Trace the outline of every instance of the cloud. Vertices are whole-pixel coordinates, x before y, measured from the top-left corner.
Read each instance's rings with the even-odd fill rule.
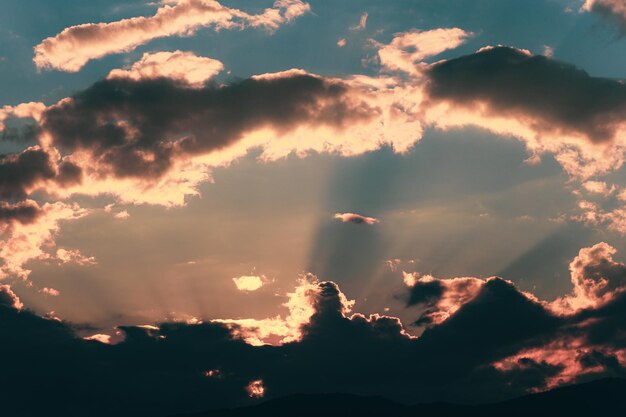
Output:
[[[270,282],[264,275],[243,275],[243,276],[232,278],[233,281],[238,290],[243,291],[255,291]]]
[[[255,346],[259,346],[271,343],[288,343],[301,340],[302,336],[302,327],[305,323],[309,322],[315,311],[316,297],[319,291],[317,278],[312,276],[304,276],[299,279],[298,284],[294,291],[286,295],[287,301],[282,305],[288,309],[288,314],[284,317],[280,316],[264,319],[228,319],[215,321],[226,325],[238,337]],[[345,305],[349,306],[351,302],[345,301]]]
[[[56,258],[59,262],[63,264],[72,263],[83,266],[91,265],[95,265],[97,262],[94,257],[88,257],[83,255],[79,250],[75,249],[65,249],[61,248],[56,251]]]
[[[578,207],[581,214],[572,216],[572,220],[578,221],[586,224],[590,226],[601,226],[605,227],[609,230],[619,233],[623,235],[626,234],[626,207],[622,205],[615,208],[605,209],[600,204],[587,200],[583,199],[578,202]],[[618,200],[623,201],[620,194],[617,195]],[[604,196],[606,197],[610,196],[610,194]]]
[[[43,112],[46,108],[45,104],[38,102],[30,102],[26,103],[22,103],[16,106],[3,106],[0,110],[0,132],[6,128],[4,122],[11,117],[16,118],[31,118],[37,121],[39,121]]]
[[[624,115],[626,111],[626,86],[618,81],[594,77],[571,65],[543,56],[533,55],[527,51],[504,47],[487,47],[474,54],[434,64],[427,69],[427,92],[431,106],[428,117],[440,128],[456,126],[477,125],[501,134],[507,134],[522,139],[533,153],[551,152],[570,175],[583,179],[619,168],[623,164],[624,146]]]
[[[626,4],[620,0],[586,0],[580,11],[589,11],[597,13],[606,18],[613,20],[621,29],[622,33],[626,33]]]
[[[34,61],[37,68],[54,69],[71,72],[77,72],[88,62],[111,54],[129,52],[139,46],[158,38],[173,36],[190,36],[200,29],[212,26],[217,31],[225,29],[241,29],[247,27],[258,27],[272,31],[300,16],[310,10],[310,6],[298,0],[277,0],[272,8],[265,9],[262,14],[252,15],[237,9],[227,7],[214,0],[169,0],[161,3],[154,16],[144,17],[135,17],[109,23],[89,23],[68,27],[56,36],[47,38],[34,48],[35,52]]]
[[[32,260],[58,259],[62,262],[83,259],[79,251],[66,251],[60,248],[54,255],[45,249],[54,246],[54,238],[59,231],[61,222],[81,218],[89,212],[75,204],[68,204],[60,202],[43,204],[39,209],[40,213],[36,221],[28,223],[15,223],[11,228],[7,229],[0,243],[0,280],[11,276],[23,279],[27,279],[31,271],[25,265]]]
[[[569,265],[571,280],[574,286],[574,292],[572,296],[566,297],[563,301],[575,309],[584,308],[604,304],[618,293],[626,289],[626,265],[612,259],[617,250],[605,242],[601,242],[589,248],[582,248],[578,255]]]
[[[119,177],[159,178],[170,168],[176,158],[204,154],[219,150],[237,142],[248,132],[263,128],[272,128],[279,133],[286,133],[300,125],[329,125],[339,129],[352,121],[373,117],[377,113],[363,102],[353,101],[346,85],[308,74],[292,73],[270,77],[259,77],[224,86],[210,85],[201,89],[185,87],[164,78],[137,81],[126,79],[113,79],[102,81],[70,99],[63,101],[46,111],[42,127],[52,138],[54,144],[67,152],[87,151],[104,172]]]
[[[617,189],[615,185],[609,187],[607,183],[603,181],[585,181],[582,185],[585,190],[591,193],[599,194],[605,197],[607,197],[614,193]]]
[[[114,215],[113,217],[116,219],[121,220],[125,220],[129,218],[130,216],[130,215],[127,210],[122,210]]]
[[[572,66],[522,50],[503,47],[486,47],[471,55],[430,64],[416,61],[461,42],[469,34],[457,28],[423,32],[413,31],[400,34],[388,45],[379,45],[381,51],[423,40],[407,57],[404,76],[355,76],[340,78],[323,77],[295,69],[277,73],[255,75],[248,79],[221,85],[209,81],[206,85],[190,84],[168,70],[168,59],[149,56],[122,72],[129,76],[106,79],[45,109],[40,117],[39,145],[1,158],[0,168],[11,181],[0,182],[0,192],[7,198],[26,198],[38,189],[60,200],[76,195],[111,195],[121,204],[160,204],[168,207],[184,205],[187,197],[198,195],[198,184],[211,180],[211,168],[227,166],[253,150],[260,150],[260,161],[272,161],[294,154],[302,157],[318,151],[352,157],[387,145],[400,154],[409,150],[422,136],[424,127],[443,129],[477,126],[522,140],[536,159],[542,153],[551,152],[570,175],[583,180],[618,168],[623,162],[622,98],[624,87],[617,81],[592,77]],[[141,75],[146,62],[155,62],[155,73],[170,77],[152,78]],[[211,60],[178,52],[169,53],[175,60]],[[619,228],[620,212],[611,212],[603,216]],[[483,66],[492,77],[481,77]]]
[[[137,81],[147,79],[152,79],[164,77],[185,83],[192,87],[199,88],[203,87],[205,83],[223,70],[224,66],[220,61],[209,58],[196,56],[193,52],[185,52],[179,50],[172,52],[167,52],[145,53],[140,60],[136,62],[128,69],[115,69],[111,71],[107,77],[108,79],[119,78],[125,78]]]
[[[111,342],[111,336],[106,334],[96,334],[82,338],[85,340],[91,340],[99,342],[105,344],[110,344]]]
[[[0,155],[0,198],[10,198],[23,197],[42,184],[46,181],[55,179],[57,175],[57,171],[50,155],[39,147],[35,146],[29,148],[18,154]]]
[[[42,115],[41,146],[60,150],[65,165],[74,169],[74,178],[83,177],[82,182],[48,187],[47,192],[63,197],[75,194],[115,193],[120,202],[172,205],[184,205],[185,196],[197,195],[197,184],[210,180],[209,170],[213,167],[225,166],[254,149],[262,149],[260,160],[271,161],[293,154],[304,156],[311,152],[328,152],[348,156],[357,155],[389,145],[397,152],[406,152],[421,137],[424,126],[446,129],[474,125],[523,140],[533,156],[551,151],[571,176],[586,178],[615,169],[623,162],[621,115],[622,85],[616,81],[591,77],[582,71],[552,59],[507,47],[484,48],[474,54],[429,65],[412,61],[435,51],[423,42],[421,55],[406,62],[420,74],[410,78],[352,76],[343,79],[323,77],[296,70],[254,76],[249,79],[225,85],[210,84],[193,88],[169,78],[145,79],[115,78],[102,81],[75,95],[48,108]],[[438,32],[410,32],[400,35],[385,48],[405,42],[408,36],[448,37],[458,40],[442,44],[448,48],[464,36],[460,29],[442,29]],[[34,177],[54,178],[54,167],[43,171]],[[494,76],[480,78],[482,65]],[[23,186],[18,191],[26,194],[35,187]],[[26,184],[47,182],[30,179]],[[247,103],[242,109],[234,104]]]
[[[437,55],[447,50],[456,48],[466,41],[473,34],[458,28],[443,28],[426,31],[414,30],[395,34],[393,40],[388,44],[383,44],[373,41],[374,45],[378,47],[378,56],[382,67],[388,71],[400,71],[412,75],[419,75],[421,71],[420,63],[426,58]]]
[[[416,273],[407,273],[403,271],[404,282],[409,288],[409,294],[407,300],[407,306],[413,306],[418,305],[425,309],[423,314],[416,320],[415,324],[424,325],[440,324],[452,315],[463,305],[476,296],[482,287],[488,281],[470,277],[446,279],[438,279],[428,275],[421,276]]]
[[[265,388],[262,380],[255,380],[250,382],[246,388],[246,392],[247,391],[249,396],[253,398],[261,398],[263,397],[265,392]]]
[[[14,293],[9,285],[0,285],[0,307],[7,307],[19,310],[23,308],[23,305],[20,300],[15,293]]]
[[[74,194],[113,194],[120,203],[141,204],[183,205],[187,196],[198,194],[197,184],[211,180],[208,171],[213,167],[226,166],[254,149],[262,149],[259,159],[270,162],[293,153],[302,157],[311,152],[326,152],[349,156],[378,149],[385,144],[392,145],[397,152],[405,152],[420,137],[420,123],[398,106],[393,106],[394,100],[404,100],[403,94],[387,82],[364,77],[345,80],[320,77],[297,69],[284,72],[258,75],[242,81],[224,85],[209,84],[201,88],[194,88],[166,78],[135,80],[120,78],[105,80],[70,98],[63,100],[47,109],[43,118],[41,141],[45,147],[61,151],[64,163],[77,167],[82,179],[78,183],[47,186],[46,191],[64,199]]]
[[[333,217],[340,220],[345,223],[364,224],[371,225],[379,223],[381,221],[378,219],[373,217],[369,217],[354,213],[336,213]]]
[[[355,31],[365,30],[367,24],[368,14],[369,13],[365,12],[360,16],[359,22],[357,25],[350,27],[350,30]]]
[[[42,213],[42,209],[34,200],[26,200],[13,204],[11,204],[4,201],[0,202],[0,233],[4,233],[6,227],[16,222],[23,224],[27,224],[35,222]]]
[[[60,295],[60,291],[57,290],[53,288],[43,287],[45,288],[42,288],[41,292],[46,295],[56,297]]]
[[[206,408],[229,407],[254,403],[251,393],[262,393],[266,399],[298,393],[341,392],[383,396],[397,400],[417,402],[430,401],[494,401],[571,382],[623,374],[626,357],[626,293],[620,292],[590,307],[556,314],[548,304],[518,290],[513,284],[500,278],[472,279],[476,290],[458,302],[459,306],[447,319],[431,326],[419,337],[410,336],[397,318],[377,314],[367,315],[352,312],[354,306],[334,282],[310,279],[301,281],[288,299],[294,338],[276,338],[270,343],[257,343],[248,336],[270,322],[249,320],[208,320],[204,322],[168,322],[147,326],[119,326],[125,338],[114,345],[105,331],[83,338],[77,337],[70,324],[38,316],[31,311],[14,309],[16,297],[6,287],[0,287],[0,321],[0,355],[11,355],[12,360],[6,363],[2,375],[20,384],[8,384],[4,392],[15,400],[5,404],[5,411],[14,414],[18,406],[32,414],[49,413],[76,415],[92,410],[91,415],[147,416],[161,413],[174,415]],[[587,274],[611,275],[616,267],[609,248],[600,246],[582,249],[575,268],[588,268]],[[462,280],[432,280],[445,288],[439,294],[464,292]],[[77,394],[69,411],[67,403],[50,400],[69,390]],[[101,397],[125,400],[113,401],[94,411],[92,402]],[[38,402],[22,401],[43,383]],[[420,297],[430,302],[435,296]],[[39,349],[45,339],[46,350]]]

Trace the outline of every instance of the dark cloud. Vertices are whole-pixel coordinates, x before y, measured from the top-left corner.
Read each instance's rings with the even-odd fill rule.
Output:
[[[579,361],[582,366],[586,368],[592,368],[600,366],[608,370],[615,371],[623,374],[623,369],[619,362],[618,357],[614,354],[607,354],[597,350],[593,350],[580,356]]]
[[[622,35],[626,34],[626,9],[623,0],[587,0],[584,7],[589,10],[600,15],[616,24],[620,29]]]
[[[426,356],[433,355],[444,358],[447,368],[438,373],[438,378],[447,378],[446,374],[464,374],[482,365],[489,364],[518,352],[522,349],[543,344],[550,339],[562,324],[562,320],[549,312],[541,305],[522,294],[510,283],[498,278],[494,278],[487,281],[482,287],[476,297],[464,305],[451,317],[439,325],[426,330],[420,339]]]
[[[82,176],[82,169],[75,164],[68,160],[56,161],[51,154],[37,146],[28,148],[20,153],[0,155],[0,198],[9,199],[21,199],[28,195],[32,190],[45,182],[53,182],[63,187],[79,183]]]
[[[17,297],[0,288],[0,355],[6,359],[0,379],[3,387],[0,395],[6,415],[78,415],[159,416],[246,404],[259,400],[248,397],[245,388],[251,381],[262,380],[268,398],[303,393],[339,392],[382,395],[400,401],[479,401],[496,400],[520,395],[531,389],[545,388],[548,380],[561,372],[561,365],[526,357],[519,358],[512,369],[497,369],[493,363],[525,349],[540,346],[571,331],[572,326],[585,320],[584,316],[558,317],[505,281],[496,278],[486,281],[477,295],[443,323],[429,329],[419,338],[411,338],[405,333],[399,320],[384,316],[349,315],[349,305],[336,283],[320,282],[312,300],[315,313],[304,327],[302,340],[278,346],[251,346],[236,337],[223,324],[211,322],[201,324],[163,323],[156,327],[121,327],[126,339],[115,346],[77,338],[71,325],[15,308]],[[588,317],[593,316],[602,327],[578,329],[592,343],[607,343],[607,339],[594,337],[594,331],[611,337],[610,327],[622,332],[626,308],[622,303],[583,312]],[[618,365],[611,354],[598,349],[592,349],[577,359],[582,366],[608,369],[595,375],[603,376]]]
[[[0,132],[0,142],[5,141],[9,142],[28,143],[36,143],[37,136],[40,134],[40,129],[38,125],[34,124],[27,124],[23,126],[9,126]]]
[[[434,64],[429,70],[427,88],[432,99],[450,101],[459,105],[470,106],[485,103],[491,113],[502,116],[519,116],[538,131],[552,131],[584,134],[591,142],[597,143],[613,140],[619,123],[626,119],[626,85],[616,80],[592,77],[588,73],[573,66],[547,57],[534,55],[510,47],[495,47],[484,49],[474,54]]]
[[[21,308],[21,303],[18,298],[8,285],[0,285],[0,309],[5,308],[16,309],[16,310]]]
[[[49,154],[43,150],[37,147],[31,147],[18,154],[0,155],[0,198],[19,198],[27,195],[27,190],[34,185],[43,180],[50,180],[56,177],[57,172]]]
[[[303,124],[314,126],[324,124],[340,128],[351,120],[371,117],[376,111],[364,104],[350,102],[348,89],[344,84],[301,73],[293,73],[272,76],[251,78],[228,85],[211,84],[202,89],[195,89],[166,78],[137,81],[126,79],[110,79],[99,82],[84,91],[44,112],[42,127],[54,137],[54,143],[67,153],[82,149],[89,151],[117,177],[158,177],[168,170],[176,156],[206,153],[229,145],[241,138],[243,134],[259,128],[270,127],[283,133]]]
[[[0,224],[7,223],[18,222],[22,224],[26,224],[33,223],[43,212],[41,207],[35,202],[31,200],[27,200],[12,204],[5,202],[0,202]]]
[[[434,281],[417,282],[410,288],[409,295],[407,302],[407,306],[411,306],[421,304],[432,304],[432,302],[440,299],[444,293],[445,288],[441,281],[437,280],[432,280]]]

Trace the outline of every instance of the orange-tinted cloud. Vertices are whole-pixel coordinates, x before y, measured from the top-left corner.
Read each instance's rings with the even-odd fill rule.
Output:
[[[351,27],[350,26],[350,30],[357,31],[363,30],[367,27],[368,12],[364,12],[360,17],[359,19],[359,23],[358,24]]]
[[[58,203],[46,203],[40,207],[40,214],[36,221],[29,223],[16,223],[6,231],[0,243],[0,280],[11,276],[23,279],[27,279],[30,273],[26,266],[29,261],[39,259],[58,259],[62,262],[86,259],[76,250],[70,252],[62,250],[52,253],[47,249],[54,246],[54,239],[60,229],[60,223],[63,221],[77,219],[86,215],[88,211],[74,204]]]
[[[258,379],[260,380],[254,380],[250,382],[246,388],[246,390],[249,396],[253,398],[262,398],[265,394],[265,387],[262,380]]]
[[[245,275],[233,278],[232,279],[238,290],[243,291],[255,291],[259,289],[263,286],[270,282],[264,275]]]
[[[423,41],[419,55],[404,62],[420,74],[407,78],[394,76],[329,78],[294,70],[256,76],[228,85],[199,85],[215,69],[213,60],[177,52],[148,56],[111,79],[105,80],[42,111],[40,146],[3,158],[0,168],[17,179],[0,185],[0,190],[5,196],[26,197],[39,188],[60,199],[77,194],[112,194],[120,203],[183,206],[187,197],[197,195],[199,183],[210,181],[210,169],[227,165],[254,149],[261,150],[260,161],[271,161],[295,154],[302,157],[312,152],[327,152],[351,157],[388,145],[396,152],[406,152],[421,138],[424,127],[444,129],[477,126],[522,140],[536,161],[543,152],[551,152],[571,176],[584,179],[616,169],[623,163],[624,150],[622,121],[624,86],[616,81],[593,77],[569,65],[514,48],[486,47],[474,54],[429,65],[417,61],[438,51]],[[468,34],[458,29],[442,29],[438,31],[403,33],[382,49],[407,42],[414,37],[448,38],[440,47],[451,48]],[[169,66],[192,59],[204,61],[211,69],[190,80]],[[492,76],[483,78],[474,68],[484,66]],[[617,226],[619,212],[609,214]],[[539,99],[528,98],[529,90]],[[563,79],[573,80],[565,86]]]
[[[621,0],[586,0],[580,11],[589,11],[597,13],[616,22],[620,26],[622,33],[626,33],[626,4]]]
[[[46,108],[45,104],[38,102],[30,102],[26,103],[22,103],[16,106],[4,106],[0,108],[0,132],[6,128],[4,123],[9,117],[20,118],[31,118],[39,121],[43,112],[44,112]]]
[[[409,295],[407,301],[407,306],[419,306],[425,309],[422,315],[417,319],[416,324],[429,326],[435,324],[440,324],[451,316],[462,306],[474,298],[478,293],[487,280],[470,277],[443,279],[434,278],[430,275],[421,275],[417,273],[408,273],[403,271],[403,279],[405,283],[409,288]]]
[[[35,47],[34,62],[38,68],[55,69],[71,72],[78,72],[89,60],[98,59],[110,54],[128,52],[143,44],[158,38],[173,36],[189,36],[201,28],[212,27],[216,30],[251,27],[258,27],[275,30],[282,25],[309,11],[310,7],[299,0],[276,0],[274,6],[257,15],[252,15],[237,9],[227,7],[214,0],[170,0],[161,2],[155,16],[143,17],[135,17],[109,23],[88,23],[66,28],[56,36],[47,38]]]
[[[593,77],[576,67],[544,56],[534,55],[527,51],[504,47],[490,47],[482,49],[474,54],[437,63],[428,68],[426,119],[435,126],[443,129],[473,125],[485,128],[499,134],[516,137],[524,141],[532,154],[552,153],[570,175],[584,179],[620,168],[624,161],[626,96],[626,86],[618,81]]]
[[[284,317],[280,316],[264,319],[242,319],[214,320],[230,327],[234,334],[250,344],[258,346],[265,344],[281,344],[300,340],[302,336],[302,327],[309,322],[315,311],[316,300],[319,295],[319,283],[315,277],[304,277],[299,280],[298,285],[293,292],[286,294],[287,300],[284,304],[288,311],[288,315]],[[347,309],[351,305],[344,296]]]
[[[256,346],[244,338],[235,321],[211,320],[204,322],[167,322],[152,326],[119,326],[125,337],[114,346],[105,342],[112,341],[102,333],[83,339],[76,336],[69,324],[40,317],[30,311],[14,309],[14,295],[0,288],[0,330],[4,341],[0,350],[14,354],[2,371],[9,378],[33,374],[38,378],[26,378],[20,386],[7,385],[7,389],[23,409],[30,388],[45,382],[48,388],[42,395],[51,395],[85,386],[113,399],[133,388],[143,390],[124,404],[126,411],[113,407],[105,411],[125,416],[129,405],[140,404],[146,415],[156,413],[163,405],[143,399],[150,393],[163,390],[171,394],[163,402],[177,412],[221,406],[227,401],[246,405],[250,392],[284,396],[296,393],[319,392],[319,388],[356,394],[375,394],[406,401],[494,401],[579,380],[624,375],[626,297],[621,293],[604,305],[559,316],[555,315],[540,302],[522,293],[509,282],[494,277],[485,281],[478,292],[446,320],[429,328],[419,338],[408,335],[397,318],[375,315],[350,314],[352,305],[333,281],[303,283],[307,320],[302,320],[298,339]],[[86,394],[78,396],[73,409],[90,409],[94,404]],[[47,341],[44,359],[31,355],[43,340]],[[59,412],[57,402],[45,401],[46,410]],[[69,377],[58,380],[55,376],[59,368]],[[38,415],[40,402],[27,409]]]
[[[457,28],[442,28],[426,31],[414,30],[396,34],[393,39],[389,44],[381,44],[374,41],[374,45],[378,47],[378,55],[381,65],[385,70],[392,71],[400,71],[412,75],[420,75],[422,67],[420,63],[427,57],[435,56],[447,50],[456,48],[466,41],[472,34],[461,29]]]
[[[379,219],[372,217],[364,216],[359,214],[353,213],[337,213],[332,216],[336,219],[340,220],[345,223],[363,224],[372,225],[379,223],[380,221]]]
[[[140,60],[136,62],[128,69],[115,69],[111,71],[107,77],[108,79],[117,78],[125,78],[137,81],[147,79],[151,79],[163,77],[182,82],[194,87],[199,88],[203,86],[205,82],[213,77],[222,71],[224,67],[220,61],[209,58],[197,56],[191,52],[185,52],[178,50],[173,52],[167,52],[145,53]]]
[[[592,247],[582,248],[569,266],[573,288],[573,293],[554,302],[553,307],[557,312],[575,311],[583,308],[596,307],[605,304],[619,293],[626,291],[626,264],[614,261],[613,256],[616,252],[615,248],[604,242],[600,242]]]
[[[0,234],[4,234],[8,228],[12,226],[15,223],[27,224],[36,221],[43,211],[41,207],[34,200],[24,200],[14,204],[11,204],[4,201],[0,202]]]
[[[19,298],[12,290],[10,286],[2,284],[0,287],[0,306],[3,306],[13,308],[19,310],[23,308],[23,305]]]

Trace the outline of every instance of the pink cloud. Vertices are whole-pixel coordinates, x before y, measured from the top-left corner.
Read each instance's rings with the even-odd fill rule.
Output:
[[[224,66],[220,61],[209,58],[196,56],[194,53],[177,50],[173,52],[167,52],[145,53],[140,60],[136,62],[128,69],[113,69],[106,78],[126,78],[138,81],[145,79],[152,79],[162,77],[166,77],[178,81],[183,82],[193,87],[199,88],[203,86],[206,81],[212,78],[223,70]]]
[[[586,0],[581,8],[581,12],[596,12],[616,21],[623,31],[626,31],[626,3],[622,0]]]
[[[289,311],[286,316],[278,316],[265,319],[222,319],[213,321],[225,324],[230,327],[234,335],[253,345],[258,346],[266,344],[281,344],[300,340],[302,336],[302,327],[309,322],[315,311],[315,300],[319,292],[318,280],[310,275],[300,279],[294,291],[286,294],[287,300],[283,305]],[[347,309],[352,303],[345,301]]]
[[[11,276],[23,279],[27,279],[30,273],[26,266],[29,261],[39,259],[58,259],[62,262],[84,259],[77,250],[71,251],[60,249],[54,255],[45,249],[54,246],[56,236],[60,229],[60,224],[64,221],[73,220],[83,217],[89,212],[75,204],[57,203],[47,203],[42,206],[42,213],[36,222],[28,224],[17,224],[9,230],[6,236],[0,243],[0,259],[3,263],[0,267],[0,280]]]
[[[9,285],[0,284],[0,306],[7,306],[19,310],[23,308],[23,305],[19,298],[12,290]]]
[[[603,241],[593,246],[580,249],[579,254],[572,261],[569,266],[573,290],[572,294],[556,300],[551,306],[553,310],[561,314],[585,308],[593,307],[595,308],[611,300],[616,294],[626,291],[626,265],[613,259],[613,255],[617,252],[615,248]]]
[[[246,390],[249,396],[253,398],[262,398],[265,394],[265,387],[263,381],[263,380],[258,379],[260,380],[254,380],[252,381],[247,385]]]
[[[263,275],[245,275],[233,278],[232,279],[238,290],[250,292],[251,291],[255,291],[259,289],[271,281]]]
[[[622,166],[626,147],[626,126],[623,115],[626,104],[623,94],[626,88],[617,81],[592,77],[575,67],[550,58],[532,54],[527,50],[499,46],[483,48],[474,54],[433,64],[426,69],[427,77],[424,106],[425,111],[424,122],[443,130],[468,126],[479,126],[500,135],[513,137],[523,141],[531,154],[536,156],[546,152],[551,153],[569,175],[580,180],[587,180],[591,177],[608,173]]]
[[[42,288],[41,292],[46,295],[56,297],[60,295],[60,291],[57,290],[53,288],[45,287],[43,288]]]
[[[94,257],[84,256],[79,250],[75,249],[61,249],[56,250],[56,258],[61,264],[65,264],[72,263],[82,266],[94,265],[98,263]]]
[[[356,25],[349,28],[353,31],[358,31],[363,30],[367,27],[368,14],[369,13],[365,12],[360,16],[359,23]]]
[[[117,213],[113,216],[116,219],[121,220],[125,220],[129,218],[130,216],[130,215],[127,210],[124,210]]]
[[[107,334],[96,334],[82,338],[85,340],[90,340],[99,342],[105,344],[111,344],[111,336]]]
[[[559,386],[571,383],[583,376],[605,371],[605,367],[597,361],[591,361],[587,359],[596,355],[601,355],[606,358],[612,358],[622,366],[626,365],[626,356],[623,351],[602,346],[595,346],[586,342],[584,338],[572,336],[564,336],[541,346],[525,349],[492,365],[500,371],[510,371],[523,368],[525,361],[530,360],[536,363],[555,369],[554,375],[548,377],[544,388],[535,391],[549,390]]]
[[[578,207],[581,213],[570,217],[574,220],[592,226],[601,226],[605,227],[609,230],[625,235],[626,233],[626,206],[618,206],[617,208],[607,209],[604,208],[598,203],[583,199],[578,202]],[[621,200],[620,194],[616,197]]]
[[[337,213],[332,216],[336,219],[340,220],[345,223],[363,224],[372,225],[379,223],[381,221],[378,219],[373,217],[369,217],[354,213]]]
[[[430,326],[440,324],[456,313],[459,308],[473,299],[488,280],[470,277],[443,279],[436,278],[430,275],[421,275],[418,273],[408,273],[403,271],[403,281],[409,288],[410,293],[407,305],[416,305],[421,306],[424,310],[418,322],[425,325]]]
[[[27,102],[29,103],[24,103],[14,106],[4,106],[0,108],[0,131],[4,130],[5,128],[4,122],[10,117],[19,118],[32,118],[38,121],[42,118],[40,117],[47,107],[42,102]]]
[[[623,88],[618,82],[591,77],[571,66],[515,48],[487,47],[472,55],[428,65],[419,60],[462,42],[470,34],[455,28],[424,32],[414,31],[400,34],[388,45],[378,45],[381,50],[390,47],[402,50],[405,70],[420,73],[409,79],[391,76],[355,76],[340,78],[321,77],[298,69],[254,76],[242,83],[256,91],[248,101],[266,103],[248,112],[238,112],[212,99],[222,92],[200,88],[200,82],[216,69],[217,62],[180,52],[147,55],[128,69],[113,70],[113,78],[99,84],[98,89],[121,82],[130,92],[124,113],[110,103],[97,102],[99,95],[90,89],[44,110],[39,147],[6,157],[3,162],[17,169],[24,165],[19,161],[37,153],[44,164],[21,188],[6,191],[26,196],[40,189],[59,199],[80,195],[112,194],[120,204],[159,204],[169,207],[185,205],[186,198],[199,195],[198,185],[211,180],[210,169],[227,166],[255,149],[261,151],[259,161],[274,161],[293,154],[303,157],[318,151],[352,157],[388,146],[398,153],[407,152],[422,136],[425,126],[444,130],[474,126],[521,140],[537,162],[542,153],[552,153],[570,175],[586,183],[582,186],[606,194],[612,190],[597,188],[602,182],[590,178],[619,168],[624,161],[625,138],[619,116],[620,103],[609,103],[610,95],[597,94],[598,106],[585,106],[587,86],[596,84],[613,90]],[[186,81],[171,93],[180,98],[180,104],[150,114],[131,90],[148,85],[158,75]],[[531,64],[541,69],[532,74],[561,79],[574,74],[578,84],[566,89],[552,82],[543,100],[526,100],[521,92],[529,90],[539,82],[522,69]],[[491,65],[499,76],[467,83],[454,77],[458,68],[472,67],[471,62]],[[626,231],[625,211],[621,209],[589,214],[589,223],[606,224],[613,230]],[[202,74],[189,78],[177,69],[180,62],[197,59],[207,64]],[[555,110],[550,97],[570,96],[567,102],[577,119]],[[223,116],[207,122],[200,116],[217,112],[241,117],[229,125]],[[122,136],[124,143],[110,147],[105,133],[112,130]],[[288,119],[283,111],[259,115],[259,109],[282,108],[293,110]],[[64,169],[75,174],[72,182],[59,182]],[[183,112],[179,107],[192,99],[200,103]],[[168,127],[157,131],[146,121],[163,123]],[[501,85],[494,86],[492,78],[502,79]],[[155,92],[165,87],[154,83]],[[68,152],[62,156],[57,148]],[[420,40],[418,49],[412,44]],[[71,133],[84,128],[85,132]]]
[[[173,36],[189,36],[201,28],[212,27],[216,30],[251,27],[259,27],[274,31],[281,25],[289,22],[310,10],[310,5],[299,0],[276,0],[274,6],[257,15],[252,15],[237,9],[227,7],[214,0],[169,0],[161,2],[154,16],[144,17],[135,17],[109,23],[89,23],[68,27],[56,36],[47,38],[35,47],[34,62],[38,68],[51,68],[71,72],[77,72],[90,60],[101,58],[110,54],[128,52],[143,44],[158,38]]]
[[[458,28],[442,28],[426,31],[414,30],[395,34],[393,40],[388,44],[383,44],[373,41],[374,45],[378,47],[378,57],[383,68],[389,71],[400,71],[412,75],[418,75],[421,73],[420,68],[420,63],[426,58],[437,55],[447,50],[456,48],[466,41],[473,34]]]
[[[617,188],[613,185],[609,186],[606,182],[602,181],[587,181],[582,184],[584,189],[590,193],[600,194],[601,195],[607,197],[615,192]]]

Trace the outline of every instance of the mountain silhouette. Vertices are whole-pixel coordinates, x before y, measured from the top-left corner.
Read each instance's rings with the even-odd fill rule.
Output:
[[[401,404],[379,397],[366,397],[348,394],[299,394],[270,400],[257,405],[231,409],[214,410],[201,413],[180,415],[176,417],[330,417],[490,417],[544,416],[556,417],[597,417],[626,415],[626,379],[616,378],[608,378],[580,384],[563,387],[542,393],[532,394],[518,398],[497,403],[478,405],[462,405],[439,403],[409,405]]]

